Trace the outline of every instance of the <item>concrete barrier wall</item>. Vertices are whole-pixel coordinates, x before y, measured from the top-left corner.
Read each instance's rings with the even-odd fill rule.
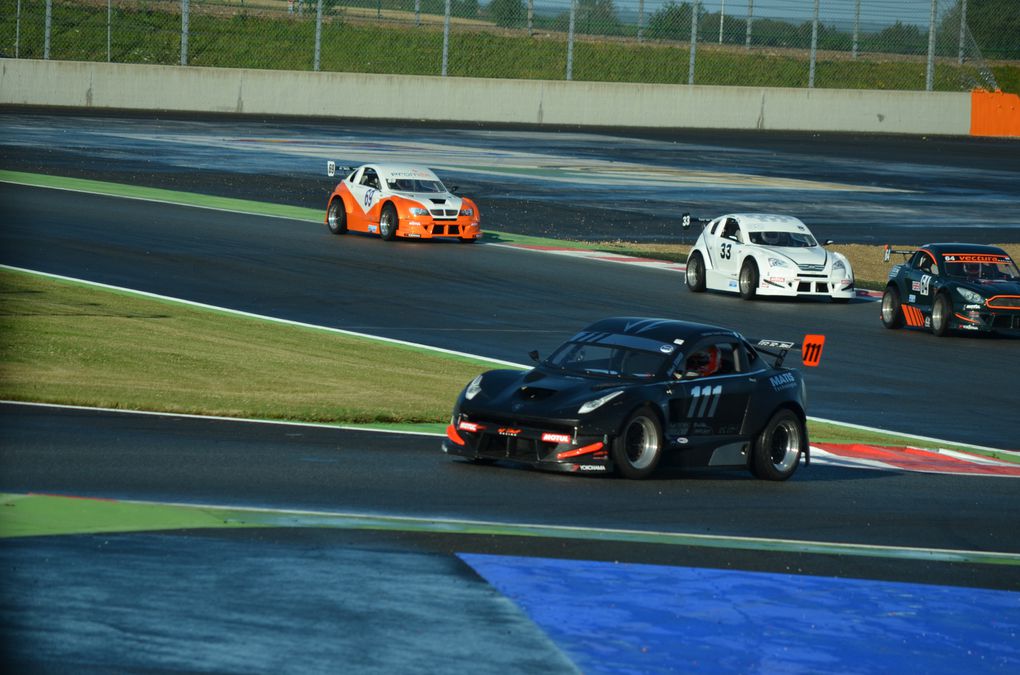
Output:
[[[932,135],[967,135],[970,130],[971,99],[969,93],[954,93],[733,87],[489,79],[233,69],[1,59],[0,104],[151,110],[325,116],[353,118],[627,127],[743,129],[892,133]]]

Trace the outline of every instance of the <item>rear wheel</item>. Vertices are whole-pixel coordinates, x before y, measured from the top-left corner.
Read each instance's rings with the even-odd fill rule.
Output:
[[[936,296],[933,306],[931,319],[932,331],[935,336],[942,337],[946,336],[949,332],[950,319],[953,311],[951,301],[945,293]]]
[[[739,290],[741,297],[747,300],[754,299],[759,281],[759,274],[757,266],[753,259],[748,259],[742,265],[739,277]]]
[[[792,476],[798,466],[800,455],[805,450],[807,436],[804,425],[796,413],[788,409],[781,409],[774,414],[756,440],[752,450],[751,467],[752,473],[759,478],[767,480],[782,481]]]
[[[380,235],[383,240],[391,241],[395,238],[398,229],[399,221],[397,212],[392,203],[388,203],[383,206],[380,217]]]
[[[702,292],[706,289],[705,268],[701,253],[696,251],[692,253],[687,262],[686,273],[686,283],[689,289],[693,292]]]
[[[898,329],[903,326],[904,320],[899,293],[895,286],[889,285],[883,294],[881,306],[881,317],[883,325],[889,329]]]
[[[660,461],[663,445],[661,425],[656,414],[648,407],[637,410],[632,414],[623,427],[621,434],[613,441],[611,450],[614,463],[622,476],[632,479],[643,479],[652,474]]]
[[[346,212],[343,200],[339,196],[330,202],[327,211],[327,225],[331,233],[339,235],[347,232]]]

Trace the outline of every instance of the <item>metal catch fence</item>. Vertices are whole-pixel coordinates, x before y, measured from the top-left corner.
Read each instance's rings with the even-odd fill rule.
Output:
[[[674,0],[267,0],[0,0],[0,52],[4,57],[280,69],[470,77],[725,85],[957,91],[998,86],[988,62],[1020,63],[1020,3],[1012,0],[715,0],[678,2]]]

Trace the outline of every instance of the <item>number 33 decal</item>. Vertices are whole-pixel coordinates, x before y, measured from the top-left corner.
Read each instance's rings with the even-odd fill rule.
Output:
[[[731,259],[732,244],[726,243],[722,243],[720,251],[720,257],[723,259]]]

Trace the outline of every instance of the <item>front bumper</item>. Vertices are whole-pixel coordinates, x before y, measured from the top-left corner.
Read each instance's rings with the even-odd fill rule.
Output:
[[[447,437],[441,445],[445,453],[475,460],[503,460],[527,464],[545,470],[573,473],[609,473],[615,470],[609,456],[609,439],[605,436],[578,435],[577,429],[553,423],[537,425],[527,424],[508,424],[493,420],[477,419],[468,420],[458,414],[447,428]]]
[[[853,279],[834,279],[821,275],[800,275],[792,277],[775,276],[769,277],[762,275],[757,291],[758,295],[790,297],[812,296],[817,297],[828,297],[840,299],[850,299],[856,297],[856,292]]]
[[[413,217],[400,221],[398,236],[423,239],[442,238],[476,239],[482,236],[479,220],[464,216],[448,220],[437,220],[427,216]]]
[[[987,332],[993,332],[1008,335],[1020,335],[1020,310],[1006,310],[998,311],[983,307],[979,309],[970,309],[966,308],[954,311],[952,328],[964,331]]]

